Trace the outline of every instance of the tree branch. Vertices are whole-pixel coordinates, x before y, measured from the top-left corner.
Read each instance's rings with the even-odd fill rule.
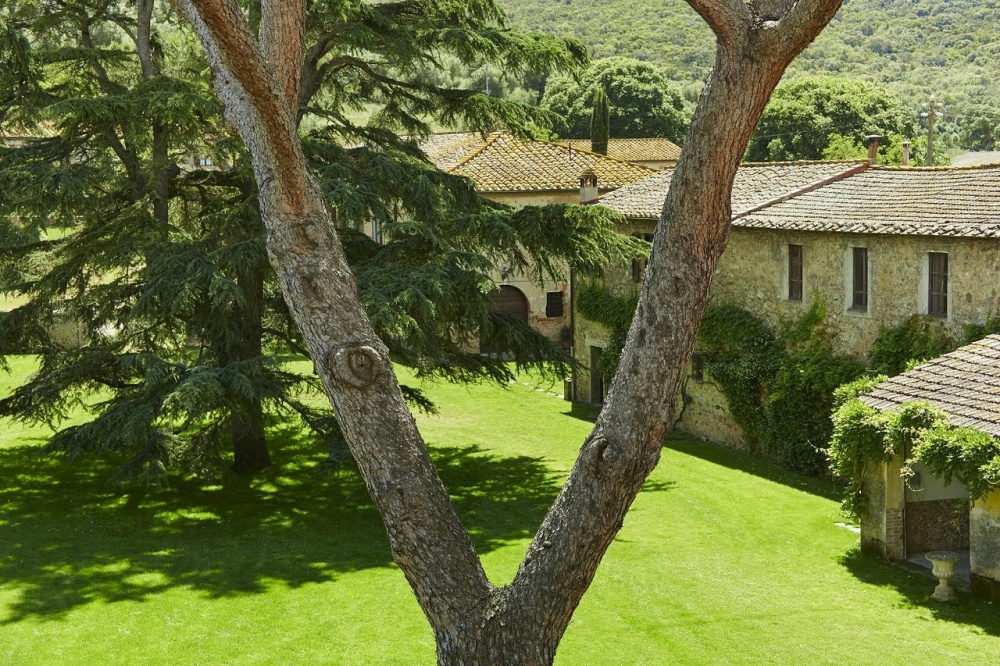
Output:
[[[771,37],[775,47],[781,51],[778,57],[790,61],[805,49],[815,38],[818,33],[817,24],[821,28],[829,23],[841,6],[843,0],[797,0],[771,30]]]
[[[138,18],[135,40],[143,74],[143,78],[149,79],[159,75],[159,68],[152,54],[151,42],[152,16],[154,0],[137,0]]]
[[[289,208],[285,213],[301,217],[308,214],[310,180],[297,138],[291,110],[272,73],[265,62],[245,16],[234,0],[174,0],[174,4],[190,21],[198,34],[214,67],[214,85],[221,98],[227,102],[228,117],[249,147],[260,191],[277,190],[274,200]]]
[[[703,18],[715,34],[720,44],[729,44],[751,24],[752,17],[746,6],[739,0],[687,0],[688,4]]]
[[[261,7],[260,45],[265,59],[273,73],[279,88],[283,91],[286,101],[294,116],[298,116],[299,92],[303,62],[302,56],[305,36],[306,2],[295,0],[262,0]]]

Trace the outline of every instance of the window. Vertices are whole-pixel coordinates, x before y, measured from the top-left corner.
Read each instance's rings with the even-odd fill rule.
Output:
[[[929,280],[928,285],[928,301],[927,314],[934,316],[946,317],[948,308],[947,294],[948,290],[948,255],[944,253],[933,253],[928,253]]]
[[[790,244],[788,247],[788,300],[803,301],[803,246]]]
[[[633,259],[631,263],[632,281],[636,283],[642,282],[648,261],[644,259]],[[647,234],[633,233],[633,237],[638,238],[652,244],[653,234]]]
[[[868,305],[868,252],[867,248],[861,247],[854,247],[852,250],[853,257],[852,270],[852,288],[851,309],[863,311],[867,311]]]
[[[547,292],[546,305],[546,317],[562,317],[564,314],[564,307],[563,294],[560,290],[556,292]]]

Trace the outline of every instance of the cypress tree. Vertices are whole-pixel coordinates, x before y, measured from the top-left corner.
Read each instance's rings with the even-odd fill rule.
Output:
[[[286,361],[305,354],[266,257],[255,184],[244,147],[228,126],[206,80],[204,59],[192,35],[149,1],[92,4],[81,0],[52,5],[20,4],[0,24],[0,117],[6,129],[35,137],[0,150],[0,290],[24,296],[29,302],[0,317],[0,352],[38,353],[41,367],[29,383],[0,401],[0,414],[58,424],[84,398],[91,402],[85,422],[58,429],[45,449],[72,457],[104,454],[117,462],[119,479],[159,480],[172,467],[215,475],[225,466],[244,476],[269,466],[268,425],[298,422],[337,456],[343,451],[335,415],[304,398],[318,386],[314,374],[293,372]],[[570,362],[560,348],[527,326],[490,310],[491,275],[514,269],[559,278],[567,265],[588,271],[633,251],[631,241],[614,233],[612,215],[595,207],[555,206],[514,210],[479,197],[470,182],[438,171],[417,147],[432,121],[484,130],[502,126],[523,136],[527,125],[545,123],[544,112],[472,91],[444,89],[428,83],[424,74],[445,51],[468,63],[485,60],[513,70],[571,70],[586,59],[580,44],[506,31],[502,12],[489,0],[462,4],[433,0],[370,5],[350,2],[313,3],[299,105],[306,152],[330,205],[372,323],[398,362],[414,367],[420,376],[439,376],[458,381],[509,381],[514,371],[504,360],[470,352],[468,341],[484,335],[511,351],[515,370],[531,367],[556,376],[567,371]],[[77,328],[84,344],[70,347],[55,332],[60,321]],[[380,223],[386,242],[377,243],[358,231],[367,223]],[[405,393],[417,406],[430,407],[418,390]],[[366,122],[354,120],[361,109],[372,111]]]
[[[594,97],[591,124],[591,148],[592,152],[606,155],[610,136],[610,112],[609,101],[603,87],[597,89]]]

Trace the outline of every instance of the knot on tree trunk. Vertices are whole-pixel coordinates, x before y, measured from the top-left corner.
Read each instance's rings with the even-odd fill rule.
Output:
[[[333,348],[328,355],[328,364],[338,382],[359,389],[367,388],[375,382],[384,369],[384,362],[380,355],[373,347],[357,343],[349,343]]]

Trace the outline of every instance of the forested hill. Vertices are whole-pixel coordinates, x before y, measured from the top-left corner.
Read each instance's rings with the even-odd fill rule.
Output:
[[[972,99],[1000,102],[1000,0],[846,0],[840,12],[816,41],[792,66],[788,73],[832,73],[881,82],[916,105],[932,94],[962,107]],[[625,55],[656,62],[668,68],[679,81],[704,79],[714,57],[714,39],[705,24],[683,0],[500,0],[517,28],[578,37],[590,47],[595,58]]]

